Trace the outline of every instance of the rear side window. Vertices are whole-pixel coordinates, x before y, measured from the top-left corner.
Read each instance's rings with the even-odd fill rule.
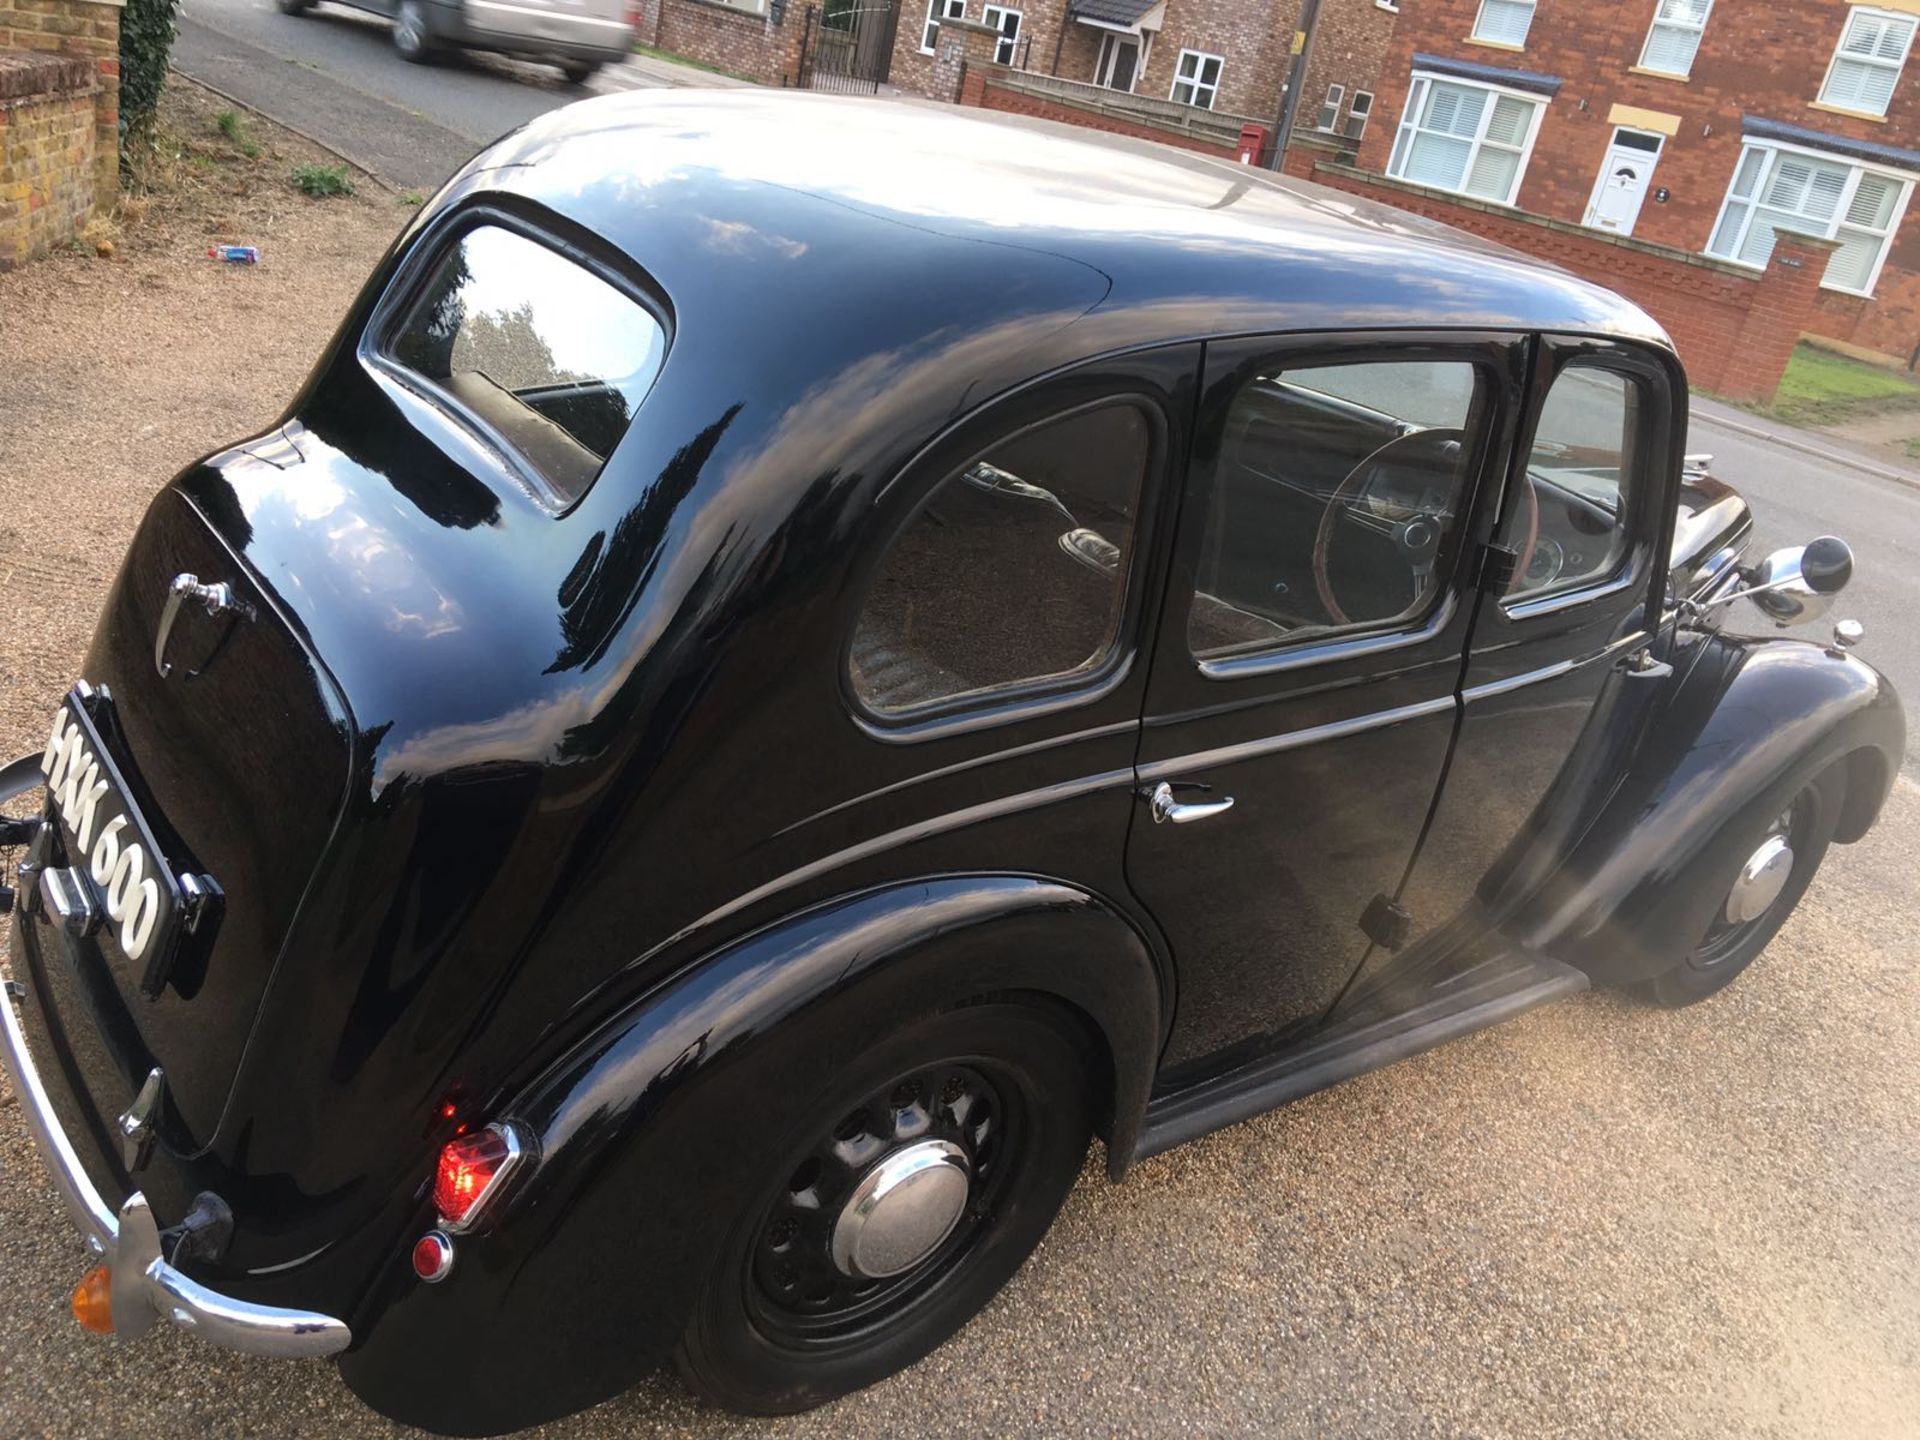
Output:
[[[450,398],[530,473],[550,500],[564,507],[586,492],[622,435],[663,364],[666,332],[656,316],[633,297],[548,247],[495,225],[471,228],[445,252],[387,347],[391,359]]]
[[[892,716],[932,705],[1091,676],[1114,654],[1124,611],[1142,487],[1153,445],[1154,426],[1138,403],[1116,402],[1058,417],[1010,438],[941,483],[883,557],[855,627],[850,674],[856,696],[873,711]]]

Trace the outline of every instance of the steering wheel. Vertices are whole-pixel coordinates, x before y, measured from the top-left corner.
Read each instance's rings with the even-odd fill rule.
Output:
[[[1457,464],[1464,434],[1461,429],[1435,428],[1408,432],[1385,442],[1359,462],[1334,489],[1317,527],[1311,560],[1317,594],[1333,625],[1353,624],[1333,591],[1328,559],[1338,520],[1342,519],[1390,539],[1412,574],[1415,598],[1423,592],[1431,576],[1445,531],[1447,515],[1418,512],[1396,521],[1374,512],[1366,503],[1375,484],[1394,467],[1451,472]],[[1530,563],[1538,540],[1539,504],[1531,482],[1524,488],[1525,538],[1515,574],[1524,574]]]

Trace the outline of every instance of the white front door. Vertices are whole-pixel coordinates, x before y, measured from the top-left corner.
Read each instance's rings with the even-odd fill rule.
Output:
[[[1602,165],[1583,224],[1625,235],[1632,234],[1665,139],[1660,134],[1620,128],[1616,132]]]

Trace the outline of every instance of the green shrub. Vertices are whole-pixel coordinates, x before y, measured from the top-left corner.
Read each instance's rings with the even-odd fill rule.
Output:
[[[353,195],[355,191],[345,165],[328,166],[308,163],[295,167],[291,179],[295,187],[314,199]]]
[[[176,16],[179,0],[128,0],[120,18],[119,47],[119,107],[122,152],[134,141],[149,137],[168,69],[170,49],[177,33]]]

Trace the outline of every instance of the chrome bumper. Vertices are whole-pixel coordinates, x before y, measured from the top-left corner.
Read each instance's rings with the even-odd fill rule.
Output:
[[[131,1338],[162,1319],[226,1348],[275,1357],[325,1356],[346,1349],[352,1337],[344,1321],[322,1314],[257,1305],[219,1294],[177,1270],[162,1258],[158,1227],[144,1194],[136,1191],[115,1208],[96,1190],[58,1119],[29,1048],[11,995],[0,1006],[6,1068],[26,1119],[60,1194],[89,1247],[102,1257],[111,1275],[110,1294],[115,1334]]]

